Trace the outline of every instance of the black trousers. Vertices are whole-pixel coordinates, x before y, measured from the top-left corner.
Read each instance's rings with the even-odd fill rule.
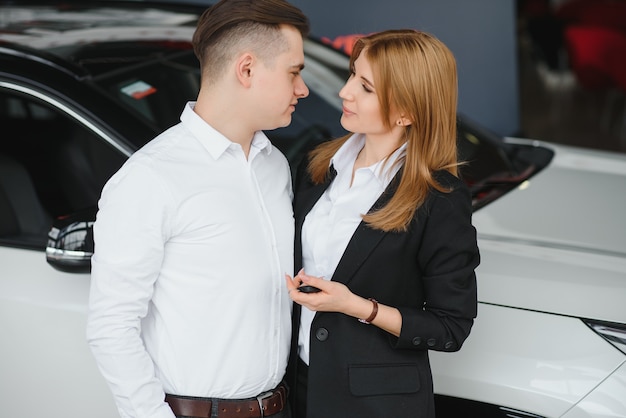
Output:
[[[307,400],[308,374],[308,365],[298,358],[298,363],[296,381],[296,387],[291,390],[295,390],[295,403],[294,407],[295,415],[293,418],[306,418]]]

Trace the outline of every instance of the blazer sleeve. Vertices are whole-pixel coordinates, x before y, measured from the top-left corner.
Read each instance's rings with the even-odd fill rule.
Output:
[[[418,211],[415,224],[419,225],[417,233],[422,235],[417,258],[424,294],[424,307],[399,307],[403,320],[401,333],[396,342],[397,348],[422,349],[441,351],[458,351],[469,334],[477,313],[477,289],[475,271],[480,261],[476,232],[471,222],[472,210],[470,193],[463,183],[455,178],[447,183],[453,185],[453,191],[447,193],[433,192],[427,201]]]

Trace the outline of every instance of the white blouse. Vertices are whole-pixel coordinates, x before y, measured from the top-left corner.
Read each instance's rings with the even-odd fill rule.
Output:
[[[306,274],[330,280],[355,230],[362,221],[362,215],[366,214],[384,191],[400,168],[400,164],[394,164],[406,151],[406,142],[386,160],[384,159],[370,166],[357,169],[352,180],[353,168],[357,157],[365,143],[365,135],[355,133],[337,152],[331,160],[331,164],[337,172],[336,177],[305,218],[302,230],[302,246],[303,266]],[[299,335],[299,356],[308,365],[309,359],[310,328],[315,312],[302,307]]]

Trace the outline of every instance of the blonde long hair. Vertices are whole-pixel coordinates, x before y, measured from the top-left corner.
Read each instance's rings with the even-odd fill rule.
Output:
[[[351,68],[362,53],[371,64],[383,120],[390,130],[393,123],[390,116],[392,109],[397,109],[413,123],[404,129],[407,148],[403,163],[402,174],[396,192],[386,205],[362,217],[371,227],[385,231],[406,231],[418,207],[422,205],[432,188],[445,192],[450,190],[436,182],[432,175],[435,171],[446,170],[457,176],[456,116],[458,96],[456,62],[452,53],[445,45],[431,34],[414,30],[389,30],[360,38],[355,42],[350,61]],[[327,177],[331,158],[350,135],[321,145],[311,152],[308,169],[314,183],[323,183]]]

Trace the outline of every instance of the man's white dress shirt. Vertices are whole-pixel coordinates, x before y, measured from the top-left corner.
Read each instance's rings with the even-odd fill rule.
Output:
[[[362,221],[362,215],[367,213],[389,184],[401,166],[395,162],[405,153],[406,143],[388,157],[368,167],[361,168],[352,173],[355,161],[365,142],[364,135],[355,134],[347,140],[331,159],[331,164],[338,173],[335,178],[307,215],[302,228],[302,245],[303,267],[306,274],[330,280],[355,230]],[[309,361],[310,329],[315,312],[303,306],[301,312],[301,319],[299,333],[299,356],[307,365]]]
[[[210,126],[193,111],[194,102],[189,102],[181,115],[181,122],[158,136],[132,156],[104,187],[94,228],[95,253],[92,259],[92,277],[87,335],[94,356],[113,393],[121,415],[125,417],[174,417],[164,400],[164,393],[201,397],[236,398],[252,397],[277,386],[284,375],[289,351],[291,303],[286,290],[284,274],[293,274],[293,225],[291,177],[288,162],[260,131],[255,134],[247,160],[239,144],[233,143]]]

